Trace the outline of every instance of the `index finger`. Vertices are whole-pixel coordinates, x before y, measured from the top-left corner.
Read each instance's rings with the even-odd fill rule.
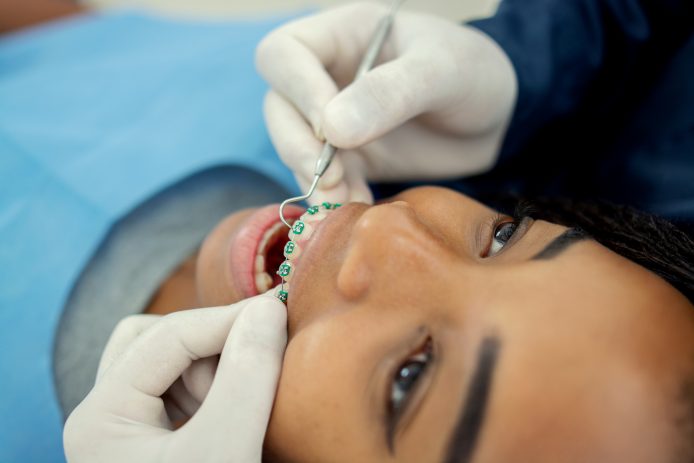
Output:
[[[249,461],[249,456],[260,454],[275,395],[287,338],[286,307],[273,296],[267,294],[265,299],[246,307],[232,328],[222,354],[212,386],[205,400],[196,414],[181,432],[181,437],[176,443],[187,448],[198,446],[205,449],[213,449],[228,457],[230,461]]]
[[[385,9],[382,5],[363,3],[343,6],[293,21],[272,32],[261,41],[256,52],[256,65],[260,73],[276,91],[292,102],[313,127],[316,132],[320,132],[320,121],[323,108],[338,92],[338,87],[351,81],[370,38]]]
[[[150,397],[160,397],[190,365],[193,361],[221,353],[227,336],[238,314],[253,299],[249,299],[230,306],[196,309],[177,312],[166,316],[135,339],[127,350],[105,371],[100,383],[114,383],[129,386]]]

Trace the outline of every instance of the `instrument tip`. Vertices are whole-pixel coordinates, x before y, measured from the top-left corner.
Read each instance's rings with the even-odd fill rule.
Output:
[[[286,205],[291,200],[285,200],[280,204],[279,211],[279,215],[280,219],[284,225],[285,225],[289,228],[291,228],[291,226],[288,222],[284,216],[283,211]]]

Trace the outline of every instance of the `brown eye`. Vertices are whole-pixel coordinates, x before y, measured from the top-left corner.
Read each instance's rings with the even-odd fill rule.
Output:
[[[413,354],[404,362],[400,365],[396,371],[392,381],[389,402],[389,406],[390,412],[394,414],[401,410],[408,398],[410,393],[428,366],[432,356],[430,343],[428,341],[423,349]]]
[[[512,238],[518,227],[518,223],[514,221],[512,222],[506,222],[498,224],[494,229],[490,247],[487,256],[489,257],[499,252],[508,242]]]

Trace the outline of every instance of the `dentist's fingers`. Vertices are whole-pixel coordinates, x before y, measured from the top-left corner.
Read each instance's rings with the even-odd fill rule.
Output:
[[[326,139],[335,145],[344,148],[355,148],[370,142],[378,138],[409,120],[424,113],[440,109],[451,103],[452,97],[466,93],[466,79],[460,75],[454,85],[451,78],[441,77],[455,75],[455,63],[451,63],[444,59],[437,59],[430,50],[426,50],[414,46],[396,59],[378,66],[345,88],[325,106],[321,126]]]
[[[315,163],[323,147],[323,143],[316,139],[307,123],[290,103],[275,91],[271,91],[266,95],[265,104],[266,121],[269,133],[281,159],[293,172],[302,191],[307,191],[313,179]],[[311,205],[325,201],[344,203],[354,201],[373,203],[373,196],[366,182],[365,164],[356,151],[348,151],[338,150],[330,166],[322,177],[314,194],[308,201]],[[349,169],[349,177],[345,173],[345,169]]]
[[[319,132],[322,108],[337,94],[338,90],[337,86],[316,56],[294,37],[274,31],[264,39],[258,46],[256,57],[256,65],[259,72],[275,91],[289,99],[309,122],[315,132]]]
[[[367,182],[367,175],[366,160],[362,153],[354,151],[345,151],[344,156],[345,181],[349,192],[348,202],[362,202],[368,204],[374,204],[374,199],[373,194]]]
[[[335,185],[328,188],[325,187],[322,180],[315,192],[307,201],[311,205],[319,204],[325,201],[332,203],[362,202],[369,204],[373,204],[373,195],[368,185],[367,181],[366,162],[363,155],[357,151],[347,150],[338,150],[336,157],[340,158],[344,171],[341,181]],[[305,188],[309,188],[306,184],[301,186]]]
[[[343,81],[352,78],[378,20],[380,20],[385,10],[384,6],[371,4],[353,4],[332,9],[291,22],[272,32],[261,41],[256,52],[256,65],[259,72],[275,91],[281,94],[294,104],[300,112],[309,122],[316,133],[320,132],[321,113],[327,102],[337,94],[339,88],[334,80]]]
[[[196,412],[205,398],[210,388],[213,381],[219,359],[217,355],[197,360],[192,362],[191,366],[184,371],[182,375],[167,391],[163,397],[167,406],[167,412],[172,421],[182,418],[189,418]],[[179,415],[174,415],[169,411],[178,411]]]
[[[181,431],[195,441],[195,445],[202,450],[213,448],[223,455],[228,455],[228,461],[255,461],[250,456],[256,456],[260,462],[263,441],[273,403],[287,340],[287,322],[286,307],[276,298],[268,293],[257,297],[242,311],[232,328],[220,359],[214,381],[206,399],[196,414]],[[180,439],[181,445],[191,445],[184,439]]]
[[[209,392],[215,376],[219,360],[219,356],[214,356],[201,359],[194,362],[191,367],[185,370],[181,378],[186,389],[198,403],[202,403]]]
[[[162,318],[160,315],[146,314],[140,314],[127,317],[121,320],[116,326],[109,339],[101,357],[96,376],[97,383],[103,374],[123,352],[127,350],[135,339],[143,332],[152,326]]]
[[[289,169],[293,171],[303,189],[307,189],[313,179],[315,164],[322,150],[324,143],[318,139],[302,116],[291,103],[273,90],[266,95],[264,107],[266,122],[270,137],[281,159]],[[330,189],[342,181],[343,173],[342,163],[339,154],[333,158],[332,163],[321,179],[320,188]]]
[[[112,386],[129,387],[148,397],[159,398],[195,360],[215,355],[221,352],[234,321],[242,309],[255,299],[251,298],[230,306],[197,309],[178,312],[162,317],[159,321],[137,337],[130,346],[104,373],[101,379],[102,384],[108,380]]]

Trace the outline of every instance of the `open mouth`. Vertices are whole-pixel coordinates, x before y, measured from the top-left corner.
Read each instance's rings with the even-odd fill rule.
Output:
[[[258,245],[255,257],[254,277],[257,293],[262,293],[282,283],[282,279],[276,272],[285,259],[284,254],[284,250],[289,240],[286,226],[281,222],[277,222],[268,229],[263,235]]]
[[[295,266],[303,248],[320,222],[340,205],[325,203],[319,206],[313,206],[307,209],[291,206],[284,209],[285,216],[292,225],[290,230],[279,220],[278,205],[272,205],[260,209],[247,219],[232,240],[230,247],[230,270],[233,286],[239,289],[244,297],[250,297],[267,291],[281,284],[286,288],[293,275]]]
[[[281,279],[282,286],[276,294],[281,301],[287,303],[289,292],[288,284],[294,275],[299,256],[304,248],[308,245],[308,241],[312,235],[319,227],[321,222],[342,205],[324,202],[320,205],[311,206],[293,223],[288,234],[288,241],[284,242],[283,252],[284,260],[279,266],[277,274]]]
[[[286,226],[279,220],[278,209],[279,205],[269,205],[256,211],[246,219],[234,235],[229,243],[228,254],[230,286],[236,289],[243,298],[251,297],[266,291],[281,282],[280,276],[275,276],[276,269],[284,259],[282,253],[282,248],[288,239]],[[291,222],[299,218],[305,209],[295,206],[285,208],[285,216]]]

